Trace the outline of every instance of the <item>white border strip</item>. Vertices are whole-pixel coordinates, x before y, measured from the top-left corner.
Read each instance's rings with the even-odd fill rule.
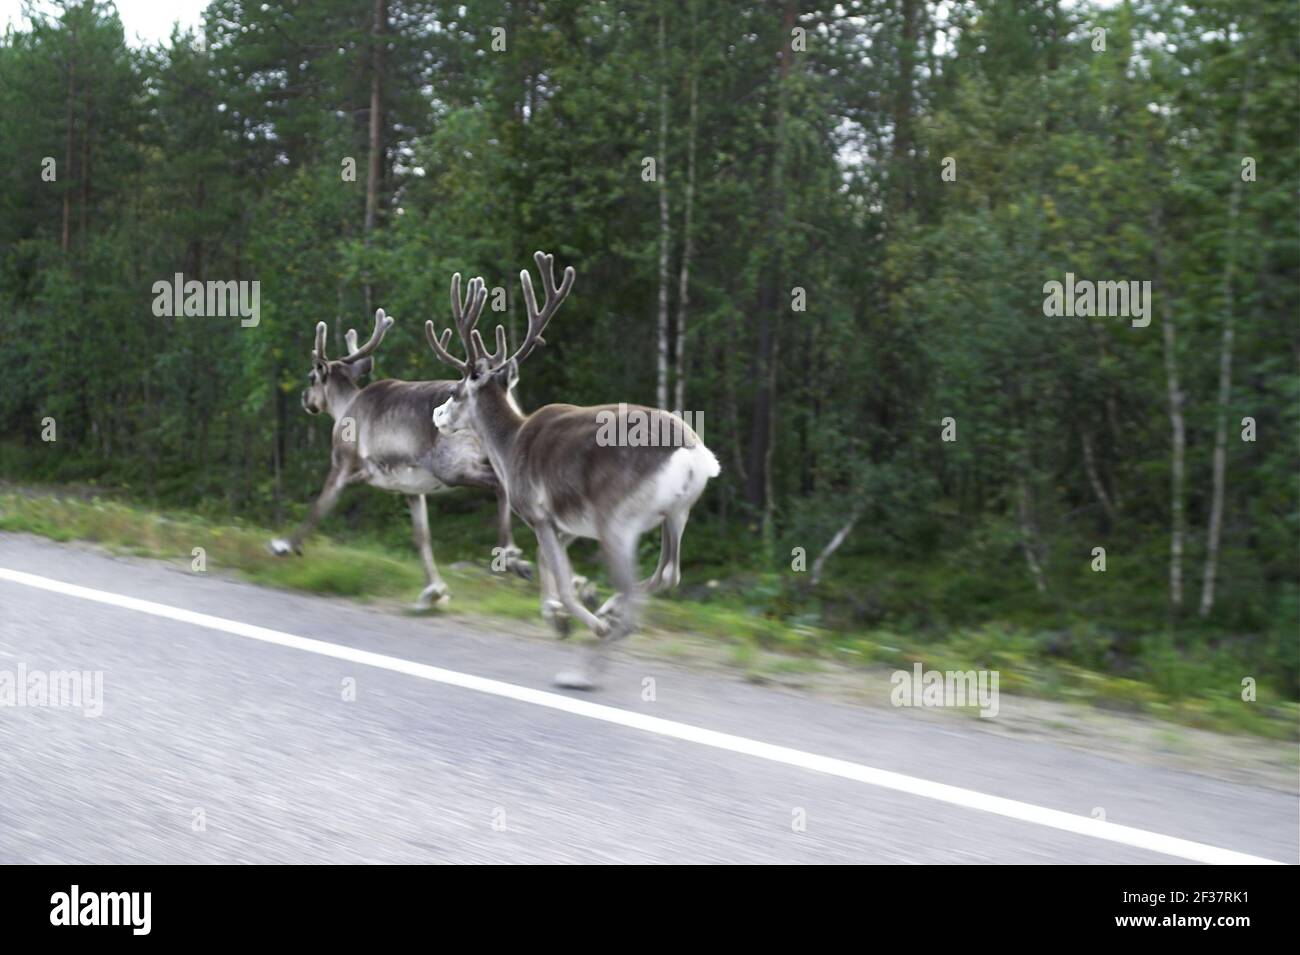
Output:
[[[826,774],[971,809],[1198,862],[1213,864],[1284,864],[1274,860],[944,784],[847,761],[535,689],[252,625],[0,567],[1,580],[143,613],[254,640],[399,673],[664,736]]]

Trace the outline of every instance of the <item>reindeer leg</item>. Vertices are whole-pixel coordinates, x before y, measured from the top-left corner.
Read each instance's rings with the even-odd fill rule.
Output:
[[[688,516],[688,512],[676,512],[668,514],[662,526],[661,556],[656,571],[648,578],[635,585],[640,594],[651,594],[677,586],[680,580],[680,546]],[[617,592],[599,607],[595,614],[603,618],[616,617],[622,613],[621,606],[624,602],[623,593]]]
[[[349,481],[351,474],[347,467],[334,466],[327,476],[323,490],[312,506],[306,519],[293,533],[288,540],[276,538],[269,542],[268,548],[274,556],[285,556],[291,553],[301,554],[303,541],[335,506],[342,491]]]
[[[636,546],[639,535],[606,530],[601,533],[600,544],[606,567],[617,592],[604,606],[598,617],[610,625],[607,636],[589,649],[583,669],[577,673],[560,673],[554,681],[562,687],[591,690],[608,665],[608,644],[631,633],[637,626],[644,597],[636,579]]]
[[[583,575],[573,575],[572,580],[573,589],[581,603],[590,611],[594,612],[600,602],[596,585]],[[576,538],[572,535],[557,532],[561,547],[567,552],[567,549]]]
[[[645,593],[655,593],[661,590],[674,588],[680,581],[680,562],[681,542],[688,516],[688,512],[674,512],[667,515],[662,528],[661,557],[657,568],[653,575],[640,583],[639,587]]]
[[[573,576],[565,545],[554,527],[548,523],[540,523],[534,528],[539,544],[539,553],[551,575],[557,597],[564,608],[599,637],[607,636],[609,629],[608,625],[590,612],[579,600],[573,586]]]
[[[601,533],[601,548],[605,564],[616,592],[605,604],[597,615],[611,623],[610,640],[616,640],[626,636],[634,630],[639,620],[644,594],[642,587],[636,580],[636,548],[638,535],[606,530]]]
[[[550,567],[543,556],[539,553],[538,564],[541,588],[541,615],[552,627],[561,639],[567,638],[571,632],[571,618],[565,610],[559,598]]]
[[[407,500],[411,512],[414,541],[422,559],[428,584],[422,592],[414,605],[415,609],[423,610],[435,605],[445,604],[450,598],[447,586],[441,577],[433,557],[427,511],[426,499],[424,495],[408,495]]]
[[[594,612],[599,602],[598,592],[595,585],[586,577],[582,575],[573,575],[572,580],[572,587],[579,601],[589,610]],[[561,547],[567,553],[567,549],[576,537],[557,531],[557,535]],[[569,635],[567,614],[565,614],[563,631],[560,636],[565,637]],[[563,608],[557,598],[556,605],[560,612],[564,613]],[[552,584],[552,595],[558,594]]]
[[[533,565],[522,558],[522,551],[515,543],[512,532],[512,515],[507,492],[504,487],[498,484],[495,489],[498,501],[498,524],[500,553],[505,559],[505,568],[525,580],[533,580]]]

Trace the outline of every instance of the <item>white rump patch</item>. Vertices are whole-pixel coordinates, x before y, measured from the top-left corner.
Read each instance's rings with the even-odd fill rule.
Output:
[[[649,506],[641,530],[647,530],[658,525],[666,514],[688,511],[703,492],[708,480],[721,472],[715,455],[701,443],[692,448],[680,448],[673,453],[664,466],[655,476],[649,487]]]

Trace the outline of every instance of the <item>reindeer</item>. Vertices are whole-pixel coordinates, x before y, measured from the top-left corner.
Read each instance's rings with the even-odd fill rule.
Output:
[[[661,410],[626,404],[586,407],[553,403],[525,416],[512,396],[520,365],[543,340],[542,332],[573,286],[574,268],[566,268],[562,284],[556,289],[552,256],[537,251],[535,258],[544,284],[545,302],[539,310],[528,269],[519,273],[529,322],[525,340],[508,358],[504,327],[496,326],[496,349],[489,354],[476,327],[478,312],[452,313],[467,359],[461,360],[449,353],[450,327],[439,337],[431,320],[425,323],[426,336],[437,358],[460,372],[462,378],[432,417],[444,437],[476,433],[516,512],[537,535],[543,617],[564,637],[569,633],[568,614],[584,623],[599,639],[591,654],[589,670],[602,666],[604,645],[635,629],[645,595],[679,584],[681,541],[691,507],[720,468],[715,456],[681,418]],[[596,539],[616,593],[593,614],[576,594],[566,547],[577,537]],[[681,436],[676,446],[603,440],[603,423],[634,415],[659,433]],[[637,544],[643,533],[663,525],[660,561],[652,577],[637,583]],[[578,689],[594,688],[593,678],[581,671],[556,675],[558,685]]]
[[[512,538],[510,505],[503,487],[473,434],[442,435],[431,423],[431,411],[446,401],[458,383],[451,381],[378,381],[363,386],[359,381],[372,370],[372,356],[394,321],[379,309],[370,341],[358,348],[356,332],[349,329],[346,339],[349,354],[333,362],[326,357],[327,325],[318,322],[307,388],[302,392],[301,404],[309,414],[328,413],[334,420],[330,469],[323,489],[301,526],[287,539],[272,539],[268,549],[278,557],[301,552],[302,542],[332,509],[346,485],[359,482],[407,496],[416,542],[428,580],[415,605],[419,610],[447,602],[450,594],[433,558],[425,495],[441,493],[455,487],[473,487],[494,490],[498,500],[499,555],[504,558],[506,568],[529,580],[533,570]],[[487,292],[473,287],[466,302],[460,301],[458,287],[453,288],[453,313],[457,319],[476,321]]]

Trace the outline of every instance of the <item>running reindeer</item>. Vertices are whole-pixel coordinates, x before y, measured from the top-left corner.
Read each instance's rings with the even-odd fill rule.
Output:
[[[499,553],[506,568],[529,580],[533,571],[512,538],[510,506],[505,491],[473,434],[443,435],[432,425],[431,414],[458,387],[458,382],[385,380],[363,385],[360,381],[371,371],[374,353],[394,321],[379,309],[370,341],[358,348],[356,332],[349,329],[346,338],[349,354],[333,362],[326,357],[327,325],[318,322],[307,389],[302,392],[301,405],[310,414],[328,413],[334,420],[330,469],[323,489],[304,522],[288,540],[273,539],[268,547],[277,557],[301,552],[302,542],[335,505],[346,485],[357,482],[406,495],[417,545],[428,581],[415,606],[421,610],[446,601],[450,594],[433,558],[425,496],[458,487],[493,489],[498,499]],[[473,287],[463,303],[455,286],[452,307],[457,320],[475,321],[487,295],[481,287]]]
[[[432,417],[443,436],[476,433],[506,489],[512,507],[537,535],[543,615],[563,637],[568,634],[567,614],[577,618],[601,639],[590,661],[596,668],[603,662],[602,646],[634,630],[646,594],[675,586],[680,580],[680,544],[691,508],[720,468],[715,456],[681,418],[660,410],[627,404],[584,407],[554,403],[525,416],[513,398],[519,366],[543,340],[542,332],[573,286],[574,268],[566,268],[561,286],[556,288],[551,254],[535,254],[546,298],[539,310],[528,269],[520,273],[529,326],[523,343],[508,357],[504,327],[496,327],[496,349],[489,354],[476,327],[478,311],[452,312],[466,358],[461,360],[449,353],[450,327],[438,336],[432,321],[426,322],[426,335],[438,359],[461,372],[462,379]],[[566,547],[576,537],[596,539],[616,594],[592,614],[575,591]],[[643,533],[663,525],[660,561],[652,577],[637,583],[636,546]],[[605,422],[618,421],[617,435],[631,434],[623,418],[634,418],[655,432],[679,437],[671,444],[609,441]],[[556,676],[557,683],[572,688],[592,688],[594,679],[581,672]]]

